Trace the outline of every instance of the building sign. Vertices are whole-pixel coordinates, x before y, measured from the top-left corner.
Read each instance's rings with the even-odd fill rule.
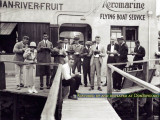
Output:
[[[116,14],[109,14],[101,13],[100,15],[100,19],[118,20],[144,20],[146,19],[146,15],[142,14],[137,14],[138,11],[143,11],[141,10],[145,9],[145,3],[141,2],[131,1],[133,0],[128,1],[124,0],[108,0],[104,2],[102,6],[102,9],[108,9],[108,10],[113,12]]]
[[[135,12],[140,11],[144,9],[145,9],[145,3],[136,2],[132,1],[134,2],[127,2],[129,1],[125,2],[126,1],[122,0],[118,2],[119,1],[115,2],[117,1],[112,2],[111,0],[108,0],[104,2],[102,8],[104,8],[105,10],[105,8],[111,11],[118,12]]]
[[[146,15],[134,14],[105,14],[101,13],[100,15],[100,19],[104,19],[113,20],[145,20],[146,19]]]
[[[63,3],[52,3],[40,2],[42,3],[38,2],[28,2],[22,1],[24,2],[17,1],[13,1],[9,0],[5,1],[1,0],[3,1],[0,1],[0,8],[10,8],[23,9],[27,9],[42,10],[57,10],[61,11],[63,8]]]

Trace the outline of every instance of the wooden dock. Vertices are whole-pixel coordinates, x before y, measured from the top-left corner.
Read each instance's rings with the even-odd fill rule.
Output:
[[[66,97],[63,101],[62,108],[62,120],[98,120],[96,119],[105,120],[119,120],[121,119],[115,111],[114,109],[106,98],[78,98],[78,100],[71,100],[67,98],[67,95]],[[39,90],[39,79],[37,76],[36,81],[36,89],[38,90],[38,94],[30,94],[27,92],[27,88],[23,88],[20,90],[16,90],[16,81],[14,76],[7,76],[6,79],[6,89],[2,91],[5,92],[7,92],[26,95],[32,96],[36,96],[45,97],[47,98],[49,93],[49,89],[44,88],[44,90]],[[79,90],[76,92],[81,93],[90,94],[107,93],[107,87],[102,87],[102,91],[98,91],[97,89],[97,85],[95,85],[95,89],[91,91],[87,90],[90,88],[88,87],[80,86]],[[126,88],[127,89],[122,89],[120,93],[124,93],[122,94],[128,93],[132,93],[132,92],[137,90],[138,91],[144,89],[141,87],[137,86],[136,85],[134,89]],[[151,84],[155,85],[160,84],[159,77],[153,77]],[[105,81],[105,77],[102,77],[103,84]],[[45,84],[45,79],[44,82]]]
[[[99,120],[97,119],[104,120],[119,120],[121,119],[116,112],[109,102],[106,98],[78,98],[78,100],[71,100],[66,97],[63,101],[62,110],[62,120]],[[78,91],[78,93],[92,94],[105,93],[107,94],[107,87],[102,87],[102,90],[104,91],[98,91],[96,86],[95,89],[91,91],[87,90],[90,88],[88,87],[83,87],[81,86]],[[134,91],[136,91],[143,90],[144,88],[137,86],[135,86],[134,89],[126,88],[127,89],[122,89],[121,92],[118,92],[119,94],[134,93]],[[159,77],[153,77],[151,84],[156,85],[160,84]],[[105,81],[105,78],[103,78],[102,81]],[[117,92],[112,92],[115,93]]]
[[[7,91],[13,93],[21,94],[32,95],[38,96],[47,97],[49,92],[49,89],[46,89],[45,84],[45,78],[44,81],[44,90],[40,90],[39,87],[40,87],[39,84],[40,84],[39,77],[36,77],[36,83],[35,81],[36,90],[39,92],[36,94],[29,94],[27,90],[28,89],[23,87],[21,90],[17,90],[16,87],[16,81],[14,76],[8,76],[10,77],[6,77],[6,89],[2,91]],[[91,91],[87,90],[90,88],[88,87],[80,86],[80,89],[77,91],[80,93],[107,93],[107,87],[102,87],[102,91],[98,91],[96,86],[95,89]],[[144,89],[144,88],[138,86],[134,86],[136,87],[122,89],[121,92],[117,92],[119,93],[132,93],[132,91],[138,91]],[[155,85],[159,85],[160,84],[160,80],[159,79],[160,77],[157,77],[154,76],[151,82],[151,84]],[[102,77],[102,81],[104,84],[105,80],[105,77]],[[116,93],[116,92],[112,92],[115,93]]]
[[[116,113],[114,109],[111,105],[107,99],[108,98],[78,98],[78,100],[71,100],[66,97],[63,101],[62,110],[62,120],[107,120],[121,120],[117,113]],[[90,88],[88,87],[82,87],[82,85],[78,91],[80,93],[91,94],[106,93],[106,87],[102,87],[103,91],[98,91],[96,87],[95,90],[91,91],[87,90]]]
[[[13,93],[26,95],[35,96],[46,97],[47,98],[48,97],[49,89],[46,89],[45,84],[45,79],[44,82],[44,90],[40,90],[39,87],[40,89],[40,81],[38,77],[36,77],[35,85],[36,89],[38,92],[37,94],[33,93],[32,94],[28,93],[27,88],[22,87],[21,90],[17,90],[16,87],[16,80],[14,76],[7,76],[6,79],[6,89],[3,90],[3,92],[8,92]]]
[[[107,99],[102,98],[80,98],[77,100],[72,100],[66,99],[63,101],[62,112],[62,120],[107,120],[120,120],[120,118],[108,101]]]

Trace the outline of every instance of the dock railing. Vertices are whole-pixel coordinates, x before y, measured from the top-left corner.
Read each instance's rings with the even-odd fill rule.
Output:
[[[113,71],[114,71],[122,75],[122,76],[135,83],[139,86],[145,89],[150,91],[150,93],[159,94],[160,94],[160,88],[156,87],[156,86],[149,83],[149,70],[150,66],[148,65],[152,65],[153,68],[153,63],[157,63],[155,62],[160,61],[160,59],[151,59],[153,60],[149,60],[137,61],[131,63],[144,63],[143,64],[143,70],[142,68],[143,74],[143,80],[132,75],[114,66],[116,66],[124,64],[132,64],[130,63],[132,62],[122,63],[108,64],[107,67],[107,93],[111,95],[113,94],[113,82],[112,75]],[[135,99],[136,115],[136,120],[139,120],[139,99],[137,96]],[[108,99],[111,104],[112,104],[112,102],[113,98],[109,97]],[[153,109],[153,103],[150,105],[151,109]],[[153,99],[154,98],[149,98],[152,103],[153,101]],[[136,92],[138,92],[133,90],[135,89],[133,89],[132,93]],[[126,91],[124,94],[127,94]],[[123,94],[122,92],[120,93]]]
[[[60,109],[61,111],[61,105],[63,100],[62,95],[62,91],[61,76],[61,69],[62,65],[59,65],[55,76],[50,90],[48,96],[47,100],[43,109],[41,116],[41,120],[55,120],[55,112],[58,104],[58,117],[57,119],[61,119],[59,117],[61,116],[60,113],[61,115]]]

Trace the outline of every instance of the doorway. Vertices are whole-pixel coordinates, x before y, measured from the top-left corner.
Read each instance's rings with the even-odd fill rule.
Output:
[[[85,44],[86,41],[91,41],[92,39],[92,31],[90,25],[86,24],[70,23],[65,23],[66,24],[62,24],[60,27],[59,32],[59,38],[60,40],[64,40],[64,38],[68,38],[70,44],[72,44],[74,37],[78,35],[80,38],[80,44],[86,45]]]

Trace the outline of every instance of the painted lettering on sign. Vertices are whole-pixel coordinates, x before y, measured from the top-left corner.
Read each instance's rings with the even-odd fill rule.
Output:
[[[27,2],[13,1],[5,1],[1,0],[3,1],[0,0],[0,8],[10,8],[23,9],[27,9],[42,10],[60,10],[60,12],[63,8],[63,3],[47,3],[43,2],[45,3],[31,2]]]
[[[115,0],[113,3],[113,0],[111,1],[112,0],[108,0],[104,2],[102,6],[103,9],[105,9],[105,8],[111,11],[118,12],[135,12],[140,11],[144,9],[145,9],[145,3],[136,2],[132,1],[134,2],[123,2],[123,0],[118,2],[119,1],[116,2]]]
[[[100,15],[100,19],[114,20],[145,20],[146,18],[146,16],[145,15],[133,14],[105,14],[101,13]]]

